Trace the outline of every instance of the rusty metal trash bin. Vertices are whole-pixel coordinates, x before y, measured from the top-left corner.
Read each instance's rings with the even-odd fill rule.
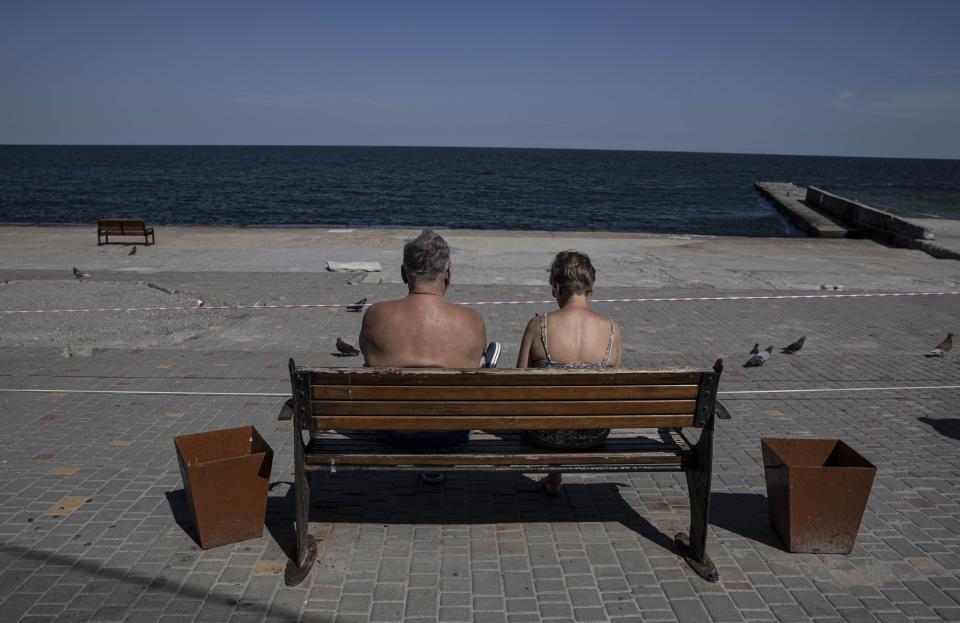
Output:
[[[267,496],[274,452],[252,425],[179,436],[174,439],[184,488],[192,521],[203,549],[261,536],[265,519]]]
[[[839,439],[806,439],[762,438],[761,442],[770,518],[774,529],[790,552],[821,553],[848,553],[852,550],[876,471],[874,466]]]

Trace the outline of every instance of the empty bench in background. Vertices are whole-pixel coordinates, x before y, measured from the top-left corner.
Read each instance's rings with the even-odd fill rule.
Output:
[[[144,239],[144,244],[148,246],[155,242],[153,227],[146,227],[144,221],[140,219],[99,219],[97,233],[98,239],[98,246],[109,243],[109,236],[142,236]]]
[[[718,570],[706,553],[717,388],[722,370],[721,359],[712,368],[529,369],[337,368],[299,367],[289,361],[294,410],[285,409],[280,419],[293,418],[295,466],[295,559],[288,562],[284,579],[289,586],[299,584],[309,572],[317,556],[317,543],[308,533],[311,473],[317,470],[331,473],[404,471],[571,472],[685,471],[691,512],[689,533],[674,537],[679,551],[698,574],[710,581],[718,581]],[[602,447],[585,451],[553,451],[532,446],[521,440],[520,429],[611,428],[610,436]],[[377,430],[468,430],[476,430],[469,442],[450,448],[403,448],[386,445],[375,435]],[[700,428],[699,438],[693,442],[682,428]]]

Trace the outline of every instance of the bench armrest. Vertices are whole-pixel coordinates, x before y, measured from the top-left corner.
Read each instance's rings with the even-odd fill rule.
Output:
[[[294,412],[293,405],[293,399],[291,398],[286,401],[281,408],[280,412],[278,416],[278,421],[291,421]]]

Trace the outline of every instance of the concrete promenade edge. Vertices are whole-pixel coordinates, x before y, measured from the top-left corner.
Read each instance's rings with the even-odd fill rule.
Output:
[[[336,337],[355,341],[362,315],[337,308],[0,314],[0,621],[960,621],[960,418],[960,358],[924,356],[957,322],[957,295],[902,297],[596,303],[594,308],[624,326],[625,366],[710,365],[718,356],[726,361],[720,396],[734,417],[718,423],[708,548],[722,575],[719,584],[707,584],[689,570],[671,543],[688,519],[686,487],[681,474],[608,474],[568,476],[561,498],[544,498],[531,477],[454,474],[441,486],[423,484],[413,475],[316,475],[309,530],[320,540],[320,561],[302,586],[287,589],[280,574],[293,538],[291,427],[275,419],[289,387],[285,364],[360,365],[333,355]],[[158,228],[156,247],[96,246],[93,228],[0,228],[0,309],[111,308],[270,303],[346,303],[397,297],[404,291],[395,274],[405,230],[337,232],[193,229],[182,234]],[[599,270],[598,298],[817,294],[821,284],[843,285],[839,293],[960,290],[958,263],[860,240],[822,241],[588,234],[445,232],[454,250],[454,301],[549,300],[544,268],[553,251],[571,246],[590,252]],[[854,549],[850,555],[788,554],[770,525],[760,450],[761,437],[841,438],[879,468]],[[191,526],[172,439],[177,435],[254,424],[275,452],[263,537],[202,551]],[[503,364],[514,362],[521,330],[533,313],[553,308],[548,304],[480,306],[490,338],[504,343]],[[741,368],[754,342],[783,346],[802,335],[808,342],[796,356],[776,353],[762,368]],[[359,274],[325,272],[325,261],[381,261],[380,283]],[[87,280],[72,279],[74,265],[92,274]]]
[[[881,290],[932,290],[958,285],[957,262],[935,259],[921,251],[889,248],[866,239],[764,238],[598,232],[565,232],[438,230],[451,243],[457,284],[543,284],[547,265],[556,251],[572,247],[589,254],[599,268],[602,284],[619,286],[740,289],[817,290],[822,285],[840,285],[846,289]],[[325,272],[327,262],[377,261],[382,264],[384,281],[399,282],[398,266],[403,242],[418,233],[408,229],[368,229],[334,230],[314,228],[156,227],[157,245],[139,246],[136,255],[128,254],[134,242],[96,246],[96,227],[0,226],[0,265],[6,270],[68,270],[74,265],[96,277],[99,271],[116,271],[142,280],[159,271],[186,272],[224,271],[245,272]],[[938,239],[947,231],[955,230],[960,243],[960,222],[940,220]]]

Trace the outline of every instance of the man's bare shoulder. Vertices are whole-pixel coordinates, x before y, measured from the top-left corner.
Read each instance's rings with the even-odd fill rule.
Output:
[[[388,314],[396,310],[401,300],[390,300],[386,301],[383,301],[371,304],[365,311],[365,317],[376,317],[384,314]]]
[[[456,313],[457,313],[464,317],[477,322],[483,322],[483,319],[479,312],[466,306],[451,303]]]

